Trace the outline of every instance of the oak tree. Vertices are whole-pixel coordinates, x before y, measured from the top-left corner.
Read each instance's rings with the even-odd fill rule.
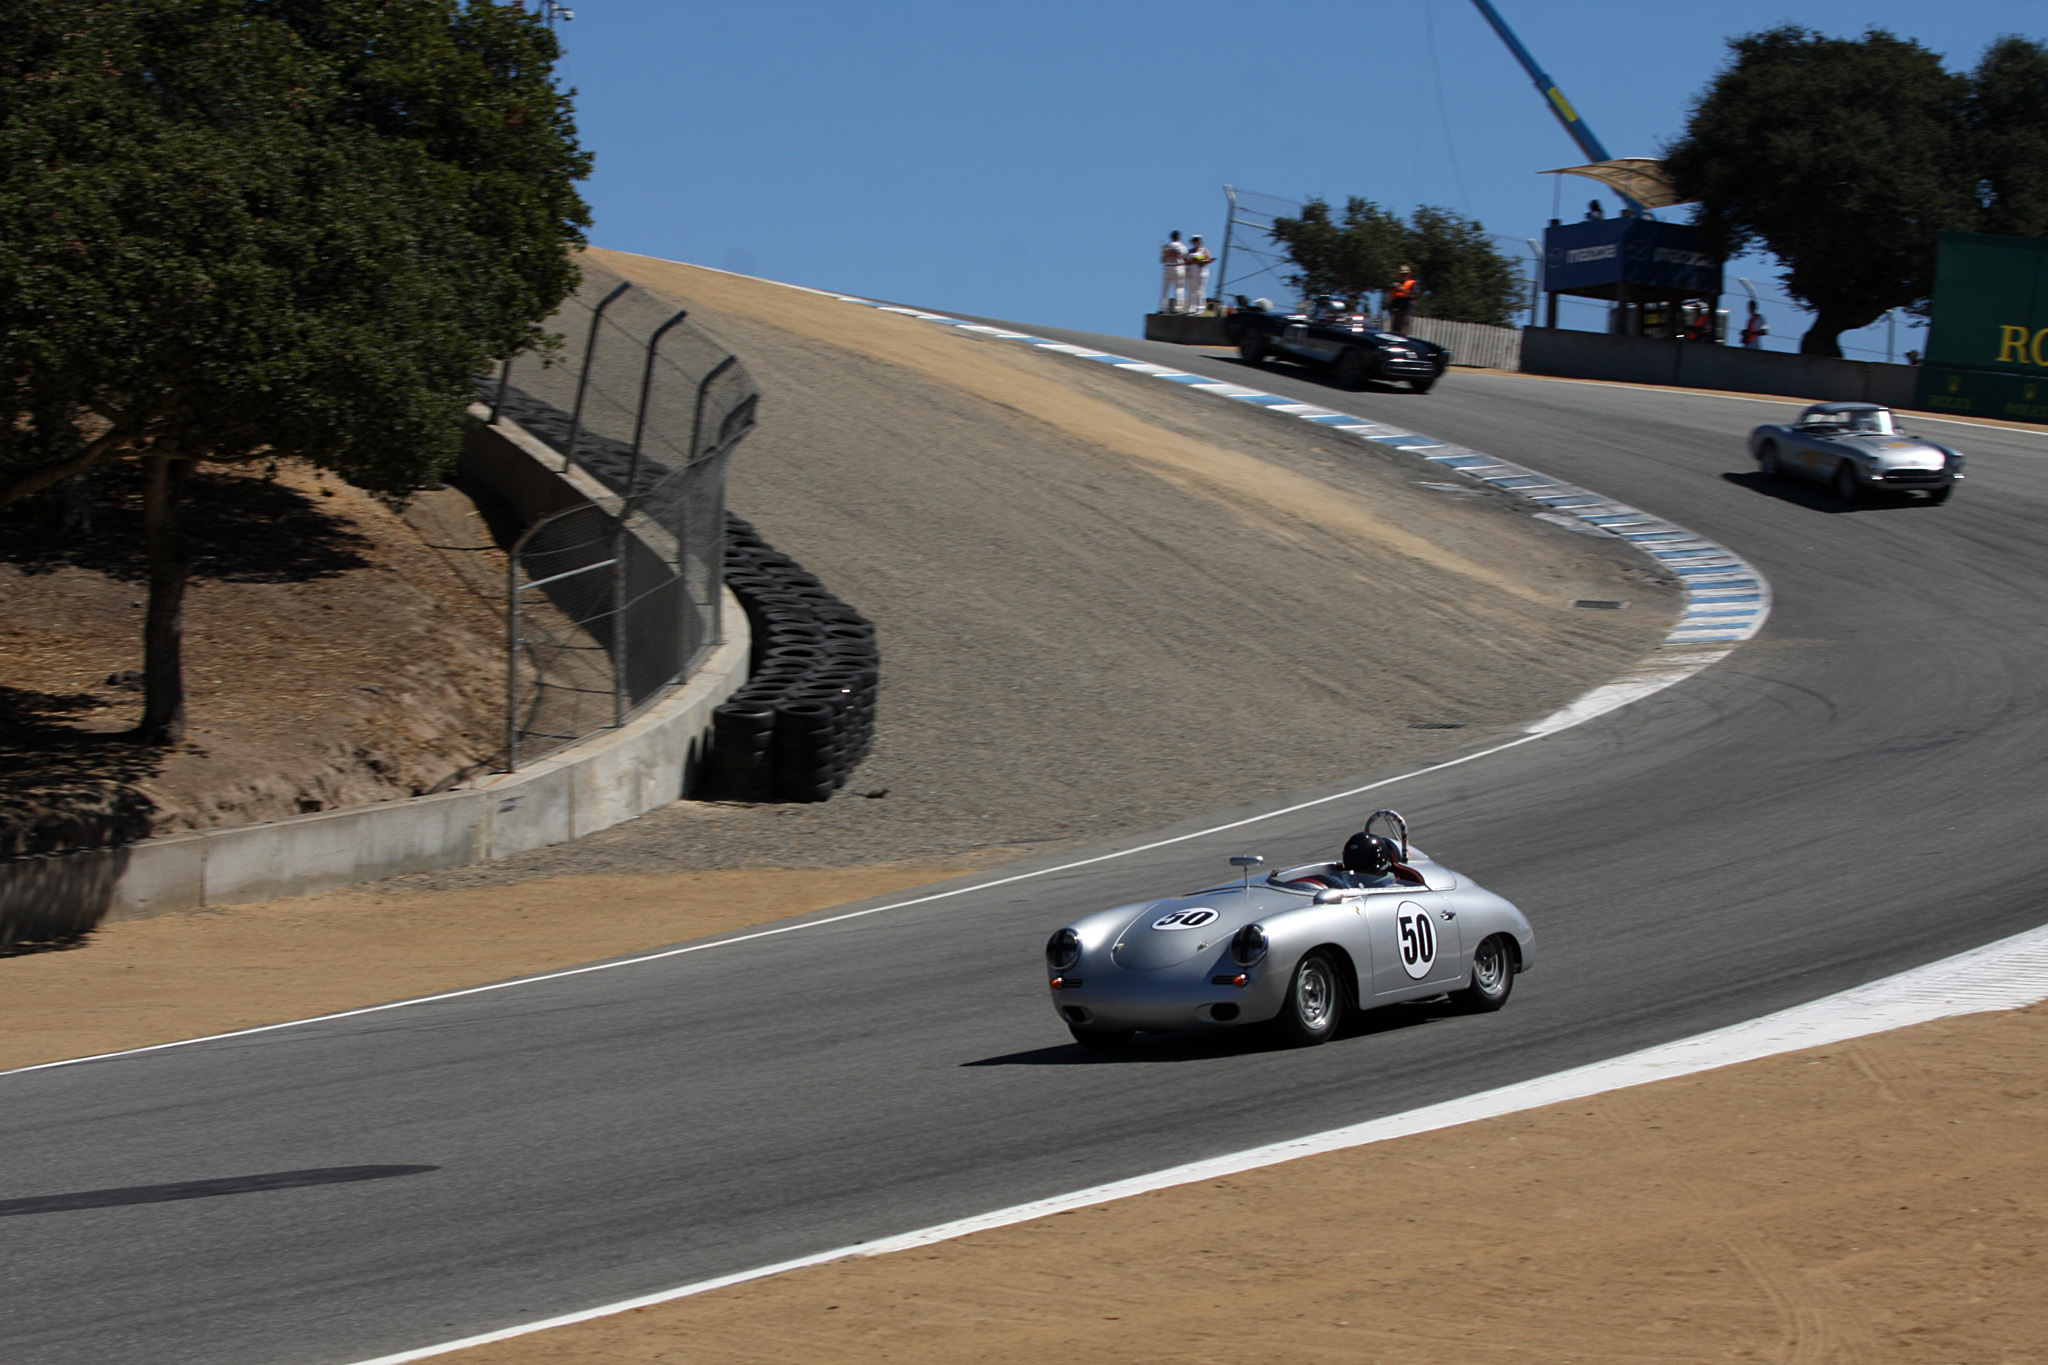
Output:
[[[1855,39],[1831,38],[1795,25],[1730,40],[1731,61],[1695,101],[1685,133],[1664,151],[1666,168],[1682,193],[1699,202],[1695,214],[1710,249],[1725,256],[1758,244],[1783,263],[1786,292],[1815,312],[1799,349],[1805,353],[1838,357],[1840,333],[1873,323],[1891,309],[1923,307],[1932,290],[1937,235],[1944,229],[2039,234],[2048,223],[2048,54],[2027,39],[2001,39],[1970,75],[1948,71],[1938,53],[1876,28]]]
[[[150,596],[144,633],[145,712],[136,737],[153,744],[176,743],[185,725],[179,635],[186,566],[175,527],[180,488],[193,465],[301,456],[376,492],[400,493],[431,480],[454,459],[474,374],[525,343],[576,281],[569,249],[589,219],[573,185],[590,166],[576,142],[569,99],[551,74],[558,48],[539,16],[484,0],[17,0],[0,32],[0,320],[0,508],[112,460],[143,464]]]
[[[1362,296],[1388,289],[1402,264],[1413,266],[1422,287],[1417,314],[1502,326],[1510,321],[1522,286],[1513,262],[1499,252],[1480,223],[1446,209],[1421,205],[1405,219],[1369,200],[1350,197],[1340,217],[1333,217],[1327,200],[1309,199],[1298,217],[1275,217],[1270,235],[1284,246],[1296,270],[1287,280],[1304,295],[1331,294]]]

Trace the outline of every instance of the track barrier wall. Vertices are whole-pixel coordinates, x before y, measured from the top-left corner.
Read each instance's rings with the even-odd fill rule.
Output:
[[[1520,369],[1532,374],[1805,398],[1821,401],[1866,401],[1899,408],[1914,408],[1918,367],[1750,349],[1713,344],[1547,328],[1527,328],[1522,331]]]

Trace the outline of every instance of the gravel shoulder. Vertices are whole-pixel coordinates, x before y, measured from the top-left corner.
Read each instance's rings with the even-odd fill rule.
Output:
[[[877,624],[885,664],[876,749],[842,794],[824,805],[759,807],[683,802],[581,841],[486,866],[404,879],[409,889],[514,884],[532,877],[758,866],[821,867],[954,856],[995,845],[1038,850],[1148,829],[1203,811],[1432,755],[1544,714],[1621,671],[1660,640],[1677,612],[1677,591],[1627,546],[1540,522],[1506,495],[1431,487],[1443,478],[1417,457],[1303,429],[1303,424],[1106,369],[744,277],[615,252],[592,251],[594,259],[689,308],[692,320],[741,356],[763,388],[761,423],[733,462],[730,505]],[[1574,610],[1577,598],[1629,601],[1622,612]]]

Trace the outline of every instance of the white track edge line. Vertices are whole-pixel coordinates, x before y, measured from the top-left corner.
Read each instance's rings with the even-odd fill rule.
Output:
[[[790,1271],[847,1259],[880,1256],[1191,1183],[1222,1178],[1296,1159],[1340,1151],[1775,1056],[1959,1015],[2023,1007],[2048,997],[2048,929],[2039,927],[1968,952],[1765,1016],[1622,1056],[1365,1122],[1206,1159],[935,1225],[867,1243],[858,1243],[496,1331],[366,1360],[352,1365],[398,1365],[673,1301]]]

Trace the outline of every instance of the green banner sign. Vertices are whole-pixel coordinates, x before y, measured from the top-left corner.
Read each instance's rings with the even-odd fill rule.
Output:
[[[1935,366],[2048,377],[2048,239],[1946,232],[1940,233],[1927,362]]]
[[[1923,411],[2031,422],[2048,422],[2048,371],[2037,376],[1998,371],[1956,369],[1928,364],[1921,366],[1916,381],[1916,406]]]

